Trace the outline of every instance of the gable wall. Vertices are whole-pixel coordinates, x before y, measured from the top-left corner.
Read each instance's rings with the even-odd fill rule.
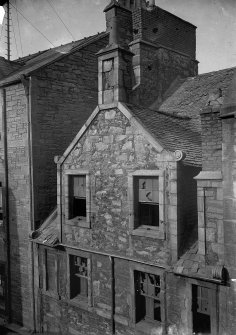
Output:
[[[54,155],[61,155],[88,118],[97,104],[98,87],[97,82],[98,72],[97,57],[96,53],[108,43],[106,37],[89,45],[81,50],[58,61],[36,72],[32,79],[32,120],[33,154],[34,184],[35,212],[35,220],[38,226],[56,206],[56,166],[54,162]]]
[[[176,222],[175,213],[177,209],[175,199],[171,195],[176,193],[176,180],[171,178],[175,174],[176,164],[165,151],[160,155],[147,141],[141,131],[134,128],[126,117],[118,110],[106,110],[100,112],[84,135],[66,160],[63,166],[64,170],[86,169],[90,171],[92,212],[91,217],[91,229],[78,228],[71,223],[63,221],[64,231],[64,243],[76,246],[94,247],[108,251],[117,251],[121,254],[135,257],[150,261],[159,260],[159,264],[166,264],[170,258],[166,241],[144,238],[137,236],[130,236],[129,227],[129,214],[128,191],[128,174],[140,169],[155,170],[161,169],[165,170],[165,183],[168,208],[166,206],[166,219],[172,220],[174,226]],[[63,213],[65,210],[65,203],[63,203]],[[61,187],[64,192],[65,184]],[[62,182],[65,183],[65,175]]]

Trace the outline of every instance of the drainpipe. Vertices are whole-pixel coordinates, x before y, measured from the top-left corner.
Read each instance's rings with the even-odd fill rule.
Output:
[[[31,97],[32,89],[32,82],[31,78],[32,77],[28,78],[24,75],[21,75],[20,78],[22,83],[24,87],[27,100],[27,108],[28,130],[27,128],[28,136],[28,149],[29,157],[28,161],[29,167],[29,172],[30,194],[30,218],[31,224],[29,228],[31,232],[35,230],[34,215],[34,203],[33,180],[33,171],[32,148],[32,133],[31,110],[31,105],[32,101]],[[35,297],[34,272],[34,245],[31,240],[30,245],[30,250],[32,266],[31,270],[32,275],[31,282],[32,280],[31,287],[32,292],[33,322],[33,329],[35,333],[36,331],[36,314],[35,316],[36,310],[35,305],[36,301]]]
[[[6,238],[5,242],[6,246],[6,262],[7,284],[7,301],[6,303],[7,317],[9,324],[11,321],[11,276],[10,265],[11,267],[10,258],[10,238],[9,215],[9,180],[8,175],[9,171],[8,170],[7,137],[7,131],[6,108],[6,90],[2,88],[2,121],[3,127],[4,149],[4,158],[5,182],[4,180],[5,200],[5,218],[4,218],[6,230]]]
[[[115,333],[115,322],[114,318],[115,314],[115,284],[114,267],[114,257],[110,256],[109,256],[111,267],[111,334],[114,335]]]
[[[206,233],[206,195],[205,191],[206,192],[205,188],[203,188],[203,202],[204,218],[204,250],[205,258],[204,256],[205,261],[205,265],[207,265],[207,254],[206,239],[207,234]]]

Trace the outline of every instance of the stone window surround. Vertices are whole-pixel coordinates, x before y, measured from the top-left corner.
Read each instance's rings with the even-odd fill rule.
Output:
[[[65,194],[65,220],[77,226],[84,228],[91,228],[91,198],[90,181],[90,177],[89,170],[80,169],[76,169],[74,170],[66,170],[65,173],[65,184],[64,188]],[[69,178],[72,176],[78,176],[81,175],[85,175],[86,177],[86,219],[84,220],[78,220],[78,218],[75,218],[69,219],[69,200],[70,202],[69,196],[70,192],[69,191]]]
[[[186,308],[188,329],[193,329],[193,325],[192,306],[192,285],[196,285],[198,286],[207,288],[212,290],[212,294],[211,317],[211,331],[212,335],[218,335],[218,321],[217,317],[218,293],[218,285],[213,283],[206,282],[201,280],[193,279],[188,279],[187,288],[187,292],[188,302]]]
[[[85,310],[89,310],[92,306],[92,292],[91,271],[91,255],[87,252],[75,250],[76,249],[67,248],[66,252],[67,254],[67,291],[68,303],[78,307]],[[75,256],[82,257],[87,259],[88,277],[88,298],[87,302],[79,300],[79,297],[73,298],[75,299],[70,299],[70,256]]]
[[[131,235],[152,238],[165,239],[164,228],[164,174],[164,170],[136,170],[128,175],[128,200],[130,212],[129,219],[129,227]],[[153,227],[147,228],[142,227],[134,228],[134,177],[159,177],[159,227]]]
[[[133,324],[137,330],[142,330],[146,334],[150,334],[152,330],[152,328],[154,328],[158,325],[163,327],[164,329],[165,321],[165,307],[166,309],[165,302],[165,270],[154,266],[137,263],[136,264],[135,262],[130,264],[130,285],[131,299],[130,320],[131,318]],[[136,320],[135,311],[136,311],[135,304],[135,293],[134,272],[138,271],[152,274],[160,276],[160,281],[161,291],[160,295],[161,309],[161,322],[159,321],[151,321],[149,322],[144,320],[137,323],[136,324]]]

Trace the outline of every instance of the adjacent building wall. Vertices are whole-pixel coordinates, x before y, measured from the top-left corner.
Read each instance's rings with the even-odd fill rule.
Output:
[[[11,256],[10,260],[11,282],[11,309],[12,321],[24,324],[31,328],[33,327],[33,317],[32,313],[33,309],[32,301],[31,278],[32,265],[31,260],[31,247],[29,243],[28,237],[31,230],[30,176],[29,165],[29,143],[28,139],[29,133],[29,122],[27,110],[27,99],[23,85],[19,83],[6,88],[6,106],[7,146],[8,172],[9,186],[8,190],[9,194],[9,217],[8,222],[10,229],[10,248]]]
[[[98,72],[97,57],[96,53],[108,43],[107,37],[104,37],[82,49],[46,67],[39,70],[32,76],[31,103],[32,133],[32,141],[34,188],[34,215],[37,228],[40,224],[56,206],[56,172],[54,160],[54,155],[61,155],[88,118],[97,104],[98,80]]]

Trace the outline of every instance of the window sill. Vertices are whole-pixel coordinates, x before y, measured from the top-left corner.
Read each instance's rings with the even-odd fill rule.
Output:
[[[56,300],[60,300],[61,298],[57,293],[43,290],[42,288],[41,290],[41,294],[45,296],[47,296]]]
[[[138,236],[150,238],[159,239],[165,239],[165,235],[163,231],[156,228],[154,228],[140,227],[138,228],[133,230],[131,233],[133,236]]]
[[[68,220],[67,221],[66,223],[70,225],[82,227],[80,228],[90,228],[90,224],[87,220],[86,218],[80,217],[78,216],[72,219]]]
[[[158,332],[159,330],[158,335],[160,331],[163,331],[163,324],[161,322],[157,321],[151,321],[149,322],[145,320],[142,320],[135,325],[135,329],[144,334],[148,334],[146,335],[152,334],[156,334],[157,330]]]
[[[88,311],[92,308],[88,305],[88,301],[79,300],[78,298],[73,298],[75,299],[71,299],[67,301],[69,305],[70,304],[71,305],[87,311]]]

